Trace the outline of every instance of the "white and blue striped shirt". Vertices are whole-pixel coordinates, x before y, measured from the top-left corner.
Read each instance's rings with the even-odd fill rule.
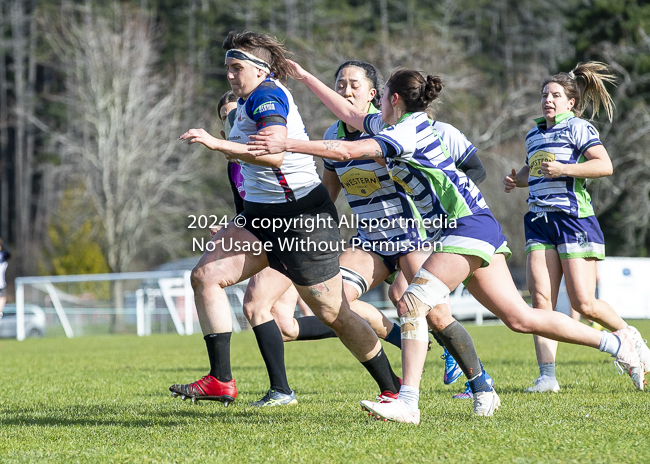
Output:
[[[387,166],[399,192],[403,192],[411,198],[413,205],[424,219],[431,219],[441,216],[450,219],[456,219],[477,213],[488,208],[486,203],[477,187],[466,175],[457,169],[453,157],[446,157],[439,138],[434,132],[426,113],[417,112],[404,115],[397,125],[386,127],[378,115],[367,115],[364,124],[364,130],[375,139],[393,148],[386,158]],[[436,231],[428,231],[430,235]]]
[[[541,172],[541,164],[545,162],[556,161],[566,164],[574,164],[586,161],[585,151],[591,147],[601,144],[597,130],[589,122],[577,117],[571,111],[557,116],[555,125],[547,130],[545,118],[539,118],[535,120],[537,124],[526,136],[526,145],[527,153],[526,162],[529,167],[529,195],[528,202],[530,211],[534,212],[551,211],[563,211],[571,216],[580,218],[593,216],[594,212],[590,197],[585,189],[586,183],[585,179],[566,176],[550,179],[546,179]]]
[[[419,231],[417,221],[401,221],[400,218],[415,218],[406,197],[398,193],[387,169],[373,160],[354,160],[339,162],[324,160],[325,169],[336,172],[344,190],[346,198],[354,215],[359,219],[359,225],[357,232],[357,236],[364,240],[371,242],[391,242],[391,246],[382,248],[386,255],[396,254],[401,250],[408,249],[412,244],[415,249],[427,237]],[[346,139],[343,123],[339,121],[326,130],[324,140]],[[378,220],[385,218],[389,220],[384,222],[389,227],[384,227],[374,222],[372,229],[364,225],[371,224],[370,220]],[[367,137],[358,132],[354,140]]]

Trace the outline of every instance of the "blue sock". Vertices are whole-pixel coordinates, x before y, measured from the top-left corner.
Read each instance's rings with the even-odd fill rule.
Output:
[[[394,323],[393,327],[386,337],[385,341],[401,349],[401,330],[399,325]]]
[[[482,392],[487,392],[493,389],[489,382],[488,383],[488,378],[487,374],[484,370],[480,375],[470,380],[469,381],[469,385],[473,393]]]

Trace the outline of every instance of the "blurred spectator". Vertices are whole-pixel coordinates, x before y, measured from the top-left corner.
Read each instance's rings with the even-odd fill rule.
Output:
[[[4,246],[2,238],[0,238],[0,318],[6,302],[6,285],[5,275],[8,264],[8,261],[11,256],[11,253]]]

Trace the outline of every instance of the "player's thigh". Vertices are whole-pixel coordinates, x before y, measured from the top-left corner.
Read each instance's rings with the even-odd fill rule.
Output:
[[[508,325],[520,323],[530,310],[529,306],[525,303],[515,285],[506,263],[506,257],[502,254],[495,254],[489,266],[477,270],[467,284],[468,291],[484,306]]]
[[[283,293],[273,306],[271,310],[273,317],[283,333],[288,333],[294,326],[294,318],[299,298],[298,290],[291,284],[288,289]]]
[[[526,278],[529,291],[532,298],[533,306],[542,309],[554,309],[557,302],[557,298],[562,276],[562,267],[557,250],[554,248],[548,248],[529,251],[527,257]]]
[[[454,289],[459,285],[470,275],[480,267],[483,260],[479,257],[471,255],[440,252],[432,254],[425,262],[422,267],[446,285],[450,291]]]
[[[354,276],[348,276],[344,274],[343,281],[346,297],[350,302],[361,296],[360,293],[373,288],[387,278],[389,274],[388,269],[379,255],[356,248],[349,247],[340,255],[339,260],[340,266],[350,270],[362,277],[366,282],[362,284],[353,282]]]
[[[302,298],[309,306],[317,317],[327,324],[332,324],[338,317],[340,311],[345,310],[349,311],[349,305],[344,299],[342,278],[340,273],[335,276],[317,284],[303,286],[295,284],[296,289]]]
[[[572,258],[560,260],[565,277],[567,292],[573,308],[579,310],[586,305],[592,304],[595,299],[597,268],[597,260],[594,258]]]
[[[266,254],[261,247],[262,243],[251,233],[245,229],[236,227],[231,223],[226,227],[220,229],[205,248],[203,253],[192,273],[192,280],[194,284],[212,284],[226,287],[246,279],[269,265]]]
[[[415,250],[399,258],[400,275],[401,275],[407,285],[412,281],[414,277],[431,255],[431,250]]]
[[[250,278],[244,298],[244,309],[248,317],[260,312],[264,312],[270,314],[273,307],[283,298],[285,293],[293,288],[292,284],[289,278],[268,266]],[[295,306],[295,296],[294,298],[294,308]]]

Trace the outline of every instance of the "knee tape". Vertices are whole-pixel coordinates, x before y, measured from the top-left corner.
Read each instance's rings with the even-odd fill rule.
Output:
[[[401,340],[409,339],[429,342],[427,321],[425,316],[421,316],[413,317],[409,312],[400,318],[400,324]]]
[[[365,278],[361,275],[353,270],[345,267],[340,267],[341,271],[343,282],[350,285],[358,291],[358,297],[360,297],[369,290],[369,284]]]
[[[415,276],[412,282],[407,289],[405,295],[410,293],[431,309],[432,308],[445,301],[446,296],[449,295],[450,291],[446,285],[436,277],[425,269],[421,268]]]
[[[428,341],[428,328],[426,318],[427,313],[435,306],[444,301],[449,292],[448,287],[429,272],[424,269],[420,269],[407,289],[403,297],[404,302],[409,310],[400,318],[401,326],[401,339],[411,339],[423,341]]]

